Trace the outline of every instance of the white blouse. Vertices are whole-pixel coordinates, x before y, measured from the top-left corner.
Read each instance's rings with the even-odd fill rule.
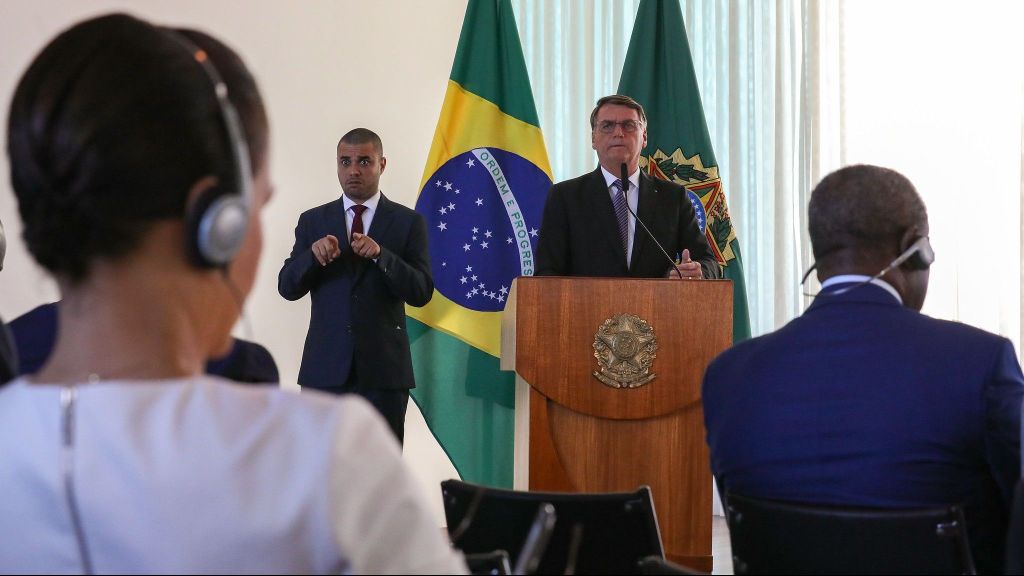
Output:
[[[24,377],[0,388],[0,572],[49,573],[82,573],[86,555],[96,573],[465,573],[463,558],[448,545],[386,425],[369,404],[357,397],[337,397],[316,393],[296,394],[269,387],[244,386],[206,375],[183,380],[98,382],[76,386],[71,409],[62,408],[62,386],[30,383]]]

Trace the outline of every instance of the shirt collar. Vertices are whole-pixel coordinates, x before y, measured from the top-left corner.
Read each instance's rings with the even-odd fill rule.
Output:
[[[372,214],[374,213],[381,197],[381,193],[379,190],[370,198],[361,204]],[[350,210],[352,206],[356,204],[356,202],[352,201],[348,196],[343,194],[342,198],[343,200],[343,205],[346,212]]]
[[[831,286],[840,284],[859,283],[869,283],[880,287],[888,292],[902,305],[903,301],[897,290],[890,284],[880,279],[864,275],[849,274],[830,277],[820,285],[823,290]]]
[[[606,181],[606,185],[610,188],[615,181],[620,179],[620,176],[612,175],[602,164],[601,169],[602,173]],[[636,170],[629,176],[629,180],[633,187],[639,188],[639,179],[640,169],[638,165]]]

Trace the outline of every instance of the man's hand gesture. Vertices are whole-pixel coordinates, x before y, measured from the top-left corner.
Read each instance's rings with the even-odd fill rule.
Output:
[[[339,246],[338,239],[332,235],[327,235],[316,241],[312,246],[312,251],[315,257],[321,266],[325,266],[340,256],[341,252]]]
[[[370,237],[364,234],[358,233],[353,233],[351,245],[354,253],[362,258],[371,259],[377,258],[380,254],[381,250],[379,245]]]

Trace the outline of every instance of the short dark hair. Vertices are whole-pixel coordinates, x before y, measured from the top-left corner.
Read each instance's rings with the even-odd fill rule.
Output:
[[[596,128],[596,121],[599,110],[606,105],[616,105],[628,107],[638,112],[640,123],[646,125],[647,119],[642,105],[632,98],[624,95],[610,95],[600,98],[597,102],[590,116],[590,123],[592,130]]]
[[[835,171],[823,178],[813,190],[808,204],[808,230],[815,260],[819,263],[843,249],[856,249],[868,252],[884,250],[893,246],[908,229],[924,224],[928,219],[925,205],[912,184],[905,176],[891,169],[870,165],[853,165]]]
[[[365,128],[356,128],[346,133],[338,142],[338,146],[343,143],[354,145],[372,144],[378,155],[383,156],[383,146],[380,137],[374,132]]]
[[[164,29],[125,14],[112,14],[80,22],[58,35],[36,56],[17,84],[8,118],[8,146],[12,184],[18,200],[27,248],[43,267],[75,284],[87,276],[94,259],[121,257],[136,248],[143,235],[155,221],[183,218],[190,189],[203,176],[231,177],[234,166],[211,80],[177,39]],[[229,95],[239,114],[251,153],[253,170],[258,169],[266,153],[268,128],[265,110],[256,83],[236,53],[208,35],[190,30],[178,30],[205,51],[227,85]]]

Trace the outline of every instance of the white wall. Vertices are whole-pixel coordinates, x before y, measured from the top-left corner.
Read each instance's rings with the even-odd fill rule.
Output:
[[[211,1],[187,0],[4,0],[0,20],[0,107],[5,122],[16,81],[32,58],[53,36],[80,19],[112,11],[126,11],[155,22],[203,29],[225,41],[241,54],[259,81],[269,111],[271,123],[271,163],[277,196],[264,213],[265,245],[258,280],[246,306],[253,334],[238,333],[267,345],[277,361],[283,382],[295,384],[309,315],[308,299],[287,303],[276,291],[277,272],[291,249],[296,218],[304,210],[339,197],[341,192],[335,175],[335,146],[339,137],[354,126],[372,128],[383,138],[388,164],[381,187],[391,199],[412,207],[442,101],[466,7],[466,0],[304,0],[300,2],[223,0]],[[0,281],[0,317],[9,320],[37,305],[58,298],[54,285],[33,263],[20,238],[20,221],[10,183],[6,153],[0,155],[0,218],[7,232],[8,251]],[[443,523],[438,481],[457,476],[411,402],[405,452]],[[6,151],[6,132],[0,138]]]
[[[1021,196],[1024,191],[1022,142],[1024,110],[1024,38],[1019,29],[1024,17],[1024,3],[999,0],[900,0],[855,0],[844,4],[844,154],[846,163],[871,163],[896,168],[914,183],[928,208],[931,241],[936,254],[924,312],[935,317],[960,321],[1010,338],[1021,354],[1022,278]]]

